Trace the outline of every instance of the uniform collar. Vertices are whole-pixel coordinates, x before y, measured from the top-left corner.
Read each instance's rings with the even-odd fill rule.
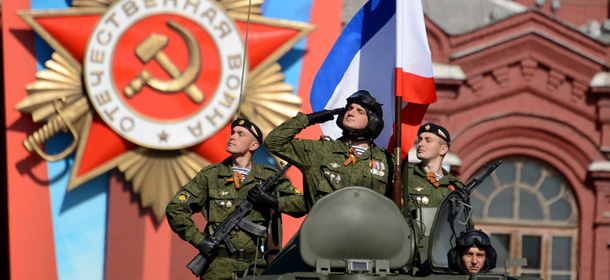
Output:
[[[230,155],[229,157],[222,161],[221,166],[222,166],[219,171],[219,176],[226,177],[232,177],[233,175],[232,163],[232,159]],[[259,167],[254,163],[256,162],[252,161],[252,165],[251,172],[254,172],[256,168],[257,170]]]
[[[232,159],[230,155],[229,157],[222,161],[221,166],[221,167],[219,170],[219,176],[224,177],[231,177],[233,176],[233,172],[231,167],[232,163]]]
[[[229,157],[224,160],[223,161],[221,165],[222,166],[219,170],[219,176],[222,177],[233,177],[232,161],[231,157]],[[264,172],[262,172],[263,167],[261,165],[257,165],[253,160],[251,170],[247,177],[245,179],[244,177],[244,182],[250,179],[247,178],[253,178],[257,180],[261,180],[262,178],[263,182],[266,178],[260,177],[259,173],[260,174],[264,174]]]
[[[370,155],[372,151],[373,152],[373,156],[372,158],[376,160],[383,160],[385,156],[383,151],[375,144],[372,141],[368,149],[361,155],[358,157],[367,159],[371,157]],[[341,149],[337,149],[332,151],[333,153],[340,154],[349,153],[350,149],[348,142],[342,137],[336,141],[340,141],[342,145],[340,145]]]
[[[422,163],[420,162],[415,165],[415,172],[424,177],[426,177],[428,172],[424,169]],[[444,179],[448,174],[449,176],[449,172],[443,168],[442,167],[443,177]]]

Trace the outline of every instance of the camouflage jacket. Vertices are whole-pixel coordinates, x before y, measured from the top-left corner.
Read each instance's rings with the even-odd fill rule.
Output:
[[[408,170],[406,173],[403,166],[402,178],[403,186],[403,191],[405,188],[403,183],[407,182],[408,205],[408,209],[418,208],[414,200],[420,197],[421,207],[439,207],[445,196],[453,189],[466,186],[460,180],[460,179],[452,175],[443,168],[443,175],[445,176],[436,183],[440,184],[436,187],[428,177],[428,173],[420,164],[414,165],[408,164]],[[433,181],[436,181],[434,177]]]
[[[307,206],[311,207],[316,201],[325,195],[343,187],[354,186],[361,186],[371,188],[377,192],[391,198],[391,183],[394,171],[394,162],[393,155],[383,148],[375,146],[356,158],[355,163],[345,163],[350,157],[350,146],[345,142],[340,140],[333,140],[323,135],[320,140],[313,140],[295,139],[294,137],[309,124],[307,116],[299,112],[296,116],[284,122],[269,133],[265,141],[266,148],[280,158],[295,165],[302,171],[304,178],[304,189]]]
[[[413,262],[414,266],[425,271],[429,270],[429,266],[421,266],[428,258],[428,253],[429,235],[432,228],[434,219],[438,208],[448,194],[454,189],[465,186],[458,178],[449,174],[447,170],[443,169],[443,177],[437,181],[434,173],[429,176],[434,179],[428,179],[428,172],[423,168],[421,164],[414,165],[404,162],[402,168],[403,197],[405,197],[406,203],[403,200],[403,210],[408,218],[412,218],[421,222],[412,224],[424,235],[422,239],[415,241],[417,245],[415,249]],[[474,226],[473,220],[469,220],[470,225]],[[422,209],[418,209],[418,200]],[[426,213],[422,215],[417,214],[421,212]],[[433,183],[436,182],[438,186]]]
[[[269,166],[252,163],[252,168],[250,172],[240,183],[240,187],[236,188],[235,182],[231,181],[233,177],[233,171],[231,167],[231,157],[220,163],[210,165],[204,168],[190,181],[177,192],[166,208],[166,214],[171,228],[184,240],[196,247],[206,236],[210,236],[219,225],[234,211],[237,204],[247,197],[249,190],[269,177],[276,174],[277,170]],[[278,211],[296,216],[300,216],[306,213],[303,196],[285,177],[281,177],[275,188],[275,195],[278,196]],[[248,233],[239,230],[231,233],[231,241],[237,249],[251,249],[256,248],[256,240]],[[260,209],[255,207],[245,218],[260,225],[267,226],[269,221],[269,209]],[[206,230],[202,233],[190,217],[197,212],[201,212],[207,221]]]

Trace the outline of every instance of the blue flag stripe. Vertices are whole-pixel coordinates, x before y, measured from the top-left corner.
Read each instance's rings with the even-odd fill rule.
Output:
[[[320,68],[315,78],[310,96],[310,100],[313,111],[318,111],[323,110],[332,96],[333,92],[343,77],[345,71],[361,48],[394,16],[396,8],[396,2],[391,0],[377,0],[367,2],[353,17],[342,32]]]

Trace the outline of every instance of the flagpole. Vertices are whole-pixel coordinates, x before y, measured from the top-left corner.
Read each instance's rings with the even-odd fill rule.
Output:
[[[395,131],[394,135],[395,157],[395,166],[393,186],[392,192],[392,196],[393,200],[399,209],[402,210],[402,185],[401,178],[402,180],[401,167],[401,158],[402,118],[402,96],[395,96],[395,126],[394,124]]]

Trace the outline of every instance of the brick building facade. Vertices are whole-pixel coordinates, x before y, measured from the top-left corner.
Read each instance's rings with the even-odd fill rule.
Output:
[[[483,165],[501,159],[504,163],[473,199],[477,226],[491,233],[502,254],[511,258],[528,257],[529,265],[521,268],[511,268],[513,273],[537,275],[547,279],[608,279],[610,272],[610,164],[608,158],[610,150],[610,62],[608,1],[454,1],[424,0],[428,37],[433,59],[438,101],[429,107],[424,121],[436,122],[448,128],[452,134],[453,172],[464,178],[473,178]]]

